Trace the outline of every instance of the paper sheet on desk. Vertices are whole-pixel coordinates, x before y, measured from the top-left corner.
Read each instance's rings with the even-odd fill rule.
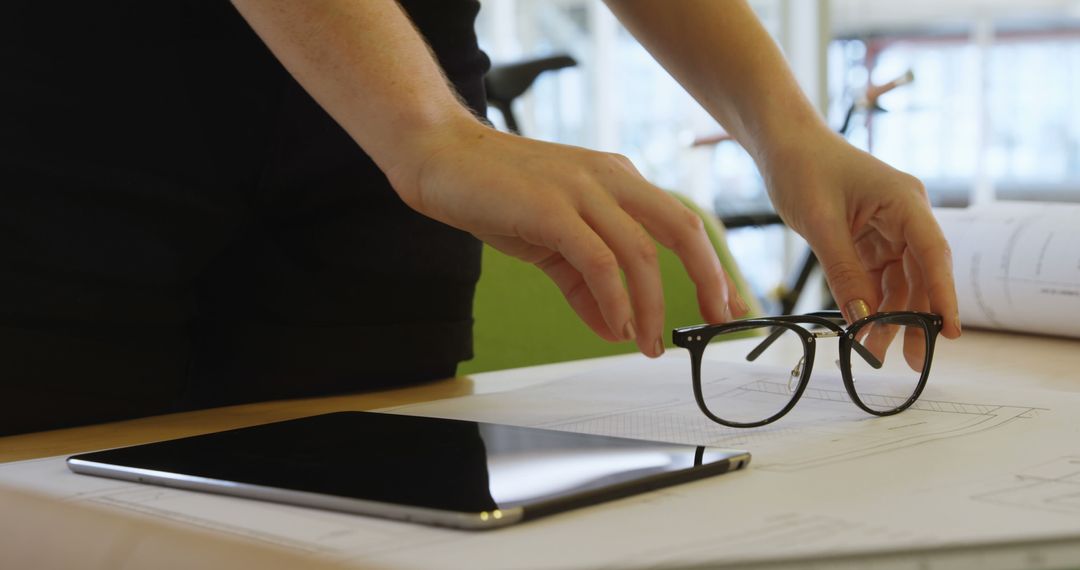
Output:
[[[962,319],[965,324],[996,329],[1080,337],[1080,204],[1056,204],[1009,202],[998,202],[966,209],[936,209],[935,214],[952,248],[956,286]]]
[[[977,435],[1013,423],[1024,424],[1049,410],[1033,402],[1029,392],[1026,397],[1005,394],[988,398],[985,388],[973,387],[983,398],[965,398],[932,382],[911,409],[894,416],[876,417],[859,410],[848,398],[838,371],[815,369],[808,388],[793,411],[772,425],[751,429],[726,428],[707,419],[698,409],[691,391],[689,360],[678,351],[658,361],[635,362],[520,390],[406,406],[394,409],[404,413],[476,420],[697,445],[747,449],[752,452],[754,469],[793,472],[841,462],[865,459],[937,441]],[[752,386],[762,374],[760,365],[746,366],[730,373],[745,376],[745,383]]]
[[[827,370],[817,371],[810,385],[821,393],[809,393],[790,416],[763,430],[728,430],[703,419],[692,403],[686,360],[674,353],[654,362],[636,357],[598,370],[517,391],[459,398],[400,408],[395,411],[748,448],[755,454],[751,469],[487,533],[468,533],[78,476],[67,472],[60,458],[0,466],[0,483],[30,487],[75,501],[87,501],[230,532],[358,564],[387,567],[548,568],[593,567],[640,567],[771,560],[867,550],[878,551],[1011,538],[1080,534],[1080,503],[1072,499],[1080,489],[1080,443],[1074,418],[1080,417],[1080,400],[1057,394],[1047,402],[1037,392],[987,392],[978,388],[931,384],[923,401],[927,406],[890,418],[874,418],[831,396]]]
[[[395,412],[479,420],[638,438],[749,449],[754,456],[748,473],[707,482],[708,491],[674,488],[649,507],[634,505],[638,515],[666,521],[663,527],[648,527],[663,538],[651,549],[634,541],[641,548],[620,561],[619,565],[678,564],[817,555],[863,549],[895,550],[1036,536],[1080,534],[1080,502],[1062,499],[1080,494],[1080,423],[1080,398],[1029,390],[989,390],[975,383],[931,382],[915,407],[899,415],[881,418],[864,413],[848,400],[837,371],[815,369],[809,388],[793,411],[775,424],[750,430],[726,428],[707,420],[693,403],[686,355],[677,352],[655,361],[639,359],[522,390],[401,407]],[[607,522],[625,530],[627,523],[613,519]]]

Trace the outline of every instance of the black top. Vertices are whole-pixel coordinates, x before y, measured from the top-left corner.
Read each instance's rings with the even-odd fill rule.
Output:
[[[479,269],[480,244],[472,236],[423,217],[405,206],[367,155],[298,86],[226,0],[51,2],[26,1],[4,5],[0,26],[0,300],[0,434],[246,401],[350,391],[451,376],[457,362],[471,357],[471,300]],[[409,0],[400,2],[432,47],[453,84],[478,115],[485,111],[482,78],[489,61],[478,48],[472,27],[479,4],[473,0]]]

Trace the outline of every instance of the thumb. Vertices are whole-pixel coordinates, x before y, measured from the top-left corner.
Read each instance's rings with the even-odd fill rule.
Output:
[[[820,262],[832,294],[848,323],[851,323],[874,313],[879,303],[878,294],[856,252],[850,237],[842,232],[830,232],[813,248]]]

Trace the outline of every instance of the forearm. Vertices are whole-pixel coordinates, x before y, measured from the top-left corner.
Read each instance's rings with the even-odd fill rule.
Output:
[[[395,0],[234,0],[234,5],[290,73],[375,161],[384,172],[413,167],[410,163],[433,142],[430,134],[447,122],[473,120],[470,113],[458,100],[424,41]]]
[[[630,31],[689,92],[715,118],[746,148],[761,166],[765,166],[770,156],[792,147],[799,132],[827,132],[827,127],[801,90],[777,46],[744,0],[606,0],[608,5]]]

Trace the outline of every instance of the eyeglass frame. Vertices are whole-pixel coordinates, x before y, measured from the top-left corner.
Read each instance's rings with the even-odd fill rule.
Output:
[[[861,410],[876,416],[888,416],[898,414],[913,405],[924,389],[930,372],[937,337],[941,330],[943,321],[939,314],[911,311],[897,311],[876,313],[858,320],[845,327],[834,321],[845,321],[840,311],[818,311],[800,315],[787,315],[736,320],[725,323],[699,325],[677,328],[672,331],[672,344],[689,350],[691,356],[693,388],[698,407],[710,420],[729,427],[740,428],[760,427],[772,423],[787,414],[797,403],[807,387],[814,363],[816,338],[838,337],[841,375],[849,397]],[[785,329],[797,333],[803,345],[803,362],[798,386],[787,405],[771,417],[755,422],[735,422],[722,419],[711,412],[705,402],[701,378],[701,366],[705,349],[716,335],[764,327],[778,327],[747,355],[747,360],[752,361],[783,333]],[[851,365],[851,353],[854,349],[873,367],[880,368],[883,364],[856,339],[860,330],[876,321],[898,317],[910,317],[919,320],[925,332],[926,361],[919,381],[911,396],[900,406],[890,410],[875,410],[863,403],[855,388]],[[810,324],[825,327],[828,331],[810,331],[799,324]]]

